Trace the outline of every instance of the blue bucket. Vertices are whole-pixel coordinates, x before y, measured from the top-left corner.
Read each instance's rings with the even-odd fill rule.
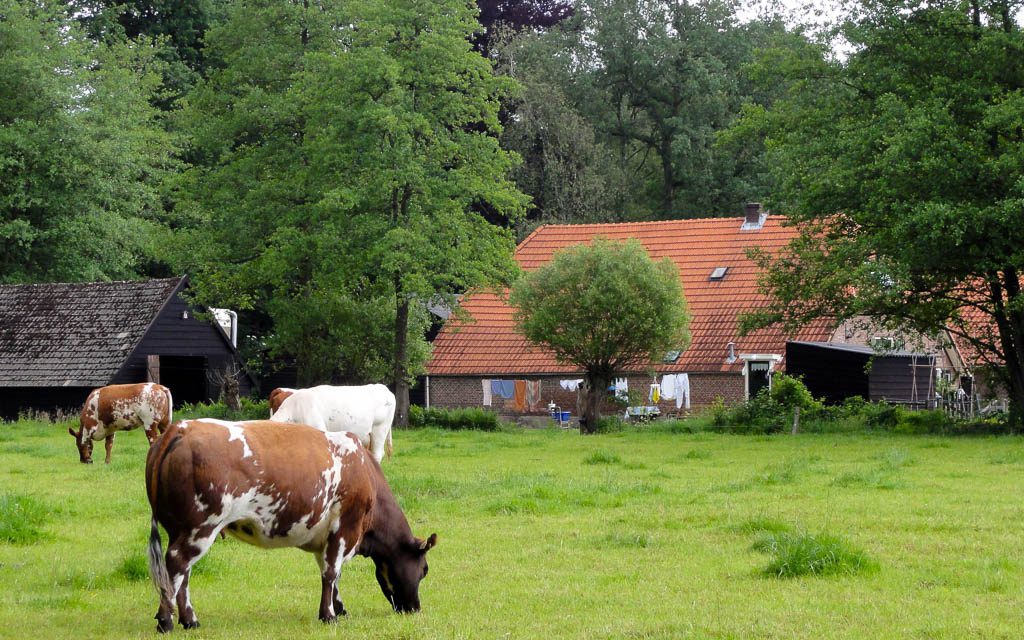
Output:
[[[560,421],[563,422],[569,422],[571,414],[571,412],[560,412]]]

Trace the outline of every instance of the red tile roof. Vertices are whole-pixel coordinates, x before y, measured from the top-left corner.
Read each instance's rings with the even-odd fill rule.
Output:
[[[692,317],[691,328],[692,344],[674,364],[655,364],[657,372],[724,372],[741,370],[742,361],[727,363],[727,344],[734,341],[736,354],[784,354],[786,337],[776,328],[761,329],[741,338],[738,334],[738,314],[765,306],[766,298],[757,291],[757,266],[745,255],[748,248],[757,247],[774,254],[796,236],[796,228],[783,226],[784,216],[768,216],[761,229],[741,230],[742,218],[695,219],[637,223],[541,226],[518,246],[515,257],[523,270],[530,270],[549,262],[554,251],[601,236],[613,239],[638,238],[654,259],[670,258],[679,270]],[[431,375],[465,375],[558,374],[579,372],[578,368],[557,363],[547,350],[532,346],[515,330],[511,310],[496,294],[480,292],[464,297],[461,305],[472,321],[450,320],[435,340],[433,354],[427,368]],[[834,327],[832,322],[820,321],[787,338],[806,341],[827,341]],[[718,267],[729,267],[724,279],[710,280],[711,273]]]

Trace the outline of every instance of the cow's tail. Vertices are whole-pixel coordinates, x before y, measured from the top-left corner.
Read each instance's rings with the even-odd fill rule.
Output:
[[[154,516],[151,521],[151,532],[148,547],[148,559],[151,578],[162,602],[168,602],[173,601],[172,588],[163,555],[163,550],[156,517]]]
[[[385,446],[385,454],[389,460],[392,456],[393,452],[392,437],[392,431],[393,430],[389,429],[387,434]]]

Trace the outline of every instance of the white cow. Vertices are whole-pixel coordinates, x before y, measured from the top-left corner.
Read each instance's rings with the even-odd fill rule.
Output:
[[[281,403],[280,407],[270,418],[274,421],[309,425],[326,432],[351,432],[367,447],[379,462],[386,452],[391,456],[391,429],[396,406],[395,395],[382,383],[362,386],[336,386],[322,385],[306,389],[297,389]]]

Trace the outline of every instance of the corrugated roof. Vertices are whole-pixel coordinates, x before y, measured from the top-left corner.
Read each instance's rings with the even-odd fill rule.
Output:
[[[516,249],[516,259],[524,270],[532,270],[548,262],[554,251],[602,236],[614,240],[639,239],[654,259],[670,258],[677,266],[692,316],[691,328],[692,344],[673,365],[656,363],[658,372],[723,372],[740,370],[742,362],[727,363],[727,344],[734,341],[736,354],[784,354],[787,337],[779,329],[769,328],[738,337],[738,315],[765,306],[766,298],[757,291],[757,266],[745,255],[749,248],[758,247],[770,253],[777,252],[798,234],[796,228],[784,226],[784,216],[768,216],[762,229],[741,230],[743,218],[697,219],[634,223],[541,226]],[[431,375],[467,375],[556,374],[578,372],[576,367],[558,364],[548,350],[531,346],[514,328],[511,309],[494,293],[475,293],[464,298],[461,305],[471,321],[451,320],[437,337],[428,370]],[[809,341],[827,341],[834,323],[822,320],[787,338]],[[718,267],[729,268],[722,280],[710,280],[710,274]]]
[[[101,386],[109,382],[141,340],[151,323],[182,282],[183,277],[157,280],[66,284],[0,285],[0,387]]]

